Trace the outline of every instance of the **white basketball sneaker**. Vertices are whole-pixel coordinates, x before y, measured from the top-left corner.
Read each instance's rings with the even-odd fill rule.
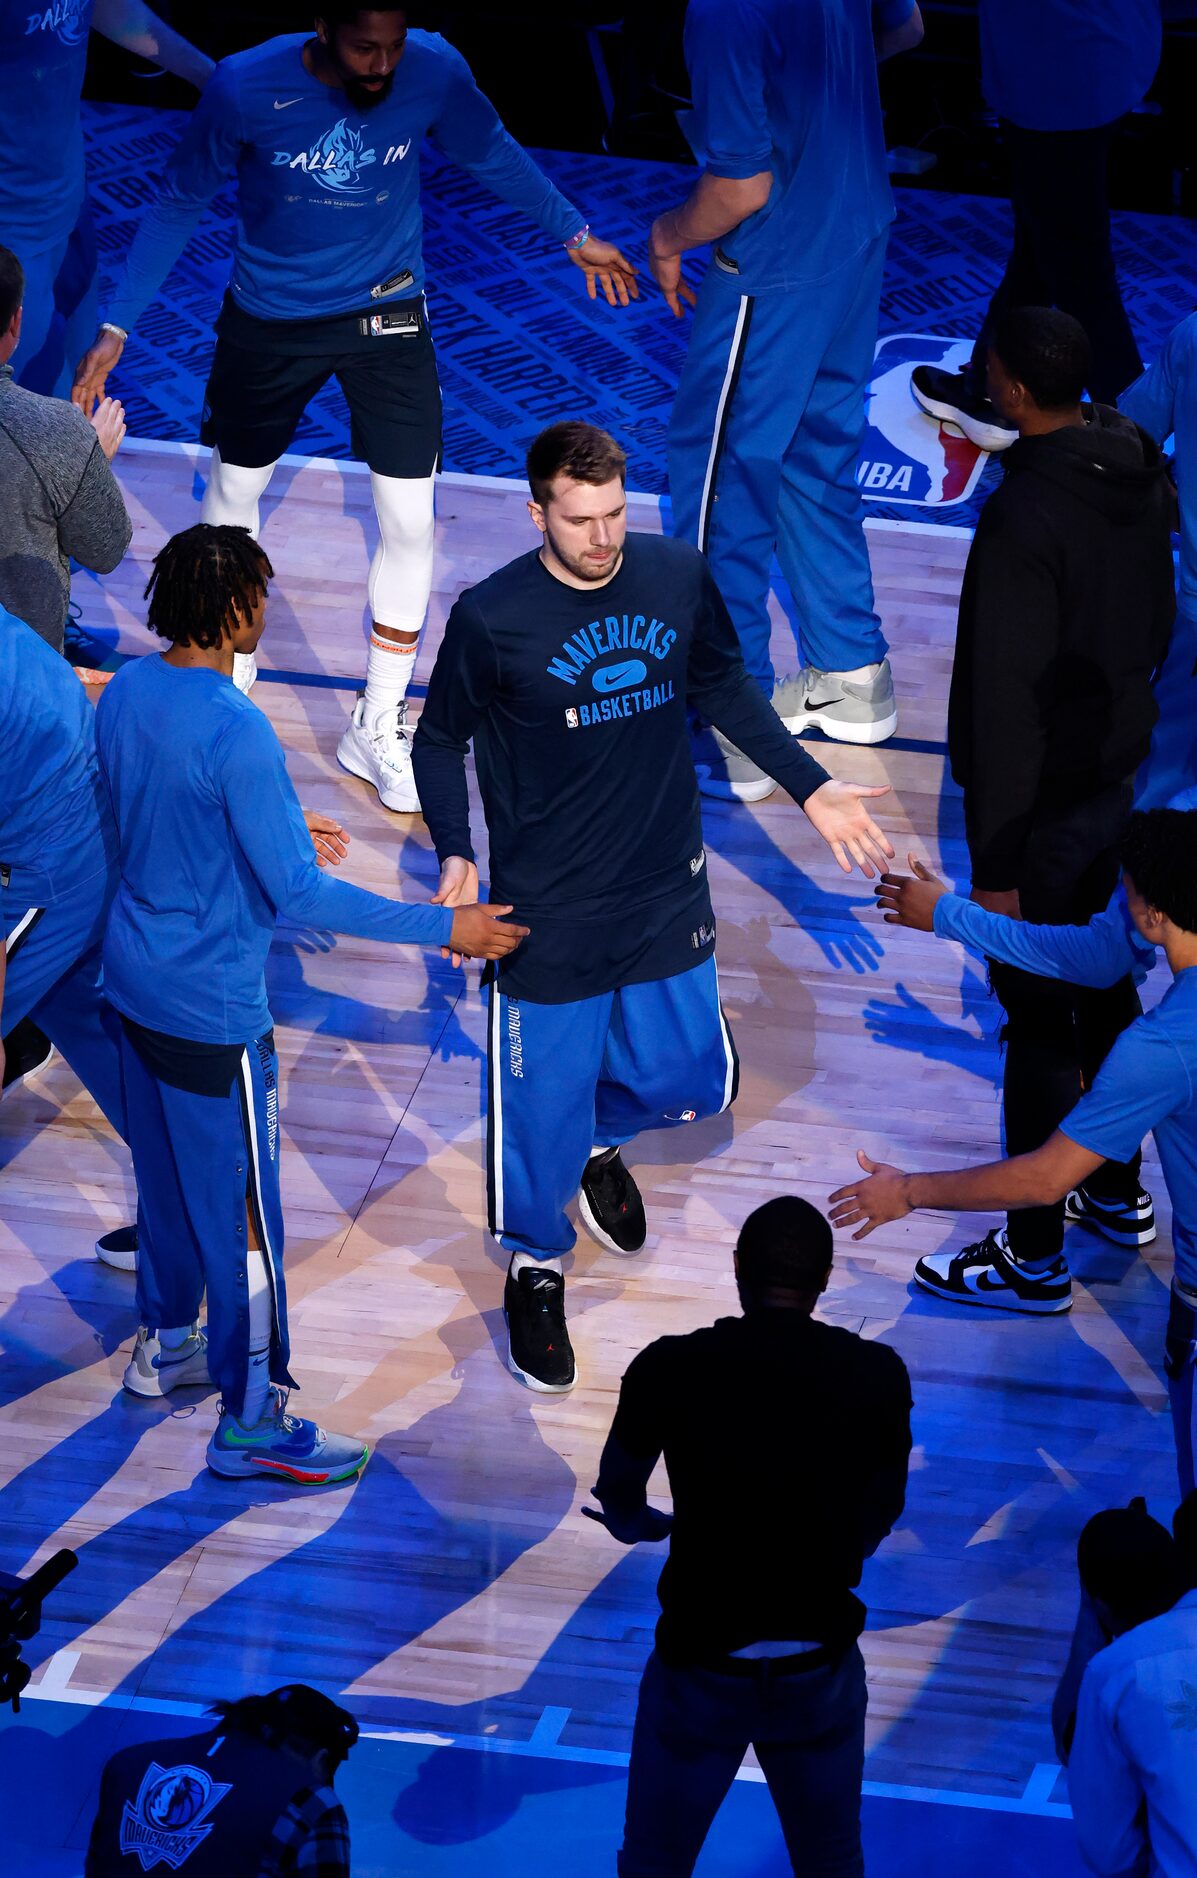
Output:
[[[247,696],[256,681],[258,673],[255,654],[234,652],[233,657],[234,664],[233,681],[238,690]]]
[[[366,728],[364,693],[359,695],[351,720],[339,743],[337,757],[341,767],[375,787],[384,806],[397,813],[418,813],[420,808],[412,766],[411,734],[407,728],[406,701],[401,702],[393,714],[389,714],[373,729]]]

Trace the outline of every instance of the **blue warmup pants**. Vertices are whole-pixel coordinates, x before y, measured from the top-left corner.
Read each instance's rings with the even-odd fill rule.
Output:
[[[15,252],[26,277],[20,340],[13,362],[17,382],[27,389],[47,395],[68,397],[77,364],[96,336],[98,322],[97,249],[90,205],[85,199],[75,226],[67,237],[46,242],[35,236],[0,232],[0,240]]]
[[[876,614],[857,472],[865,414],[865,393],[875,349],[886,238],[883,234],[831,276],[798,290],[743,296],[736,278],[713,261],[704,279],[670,422],[668,462],[674,533],[703,549],[736,627],[748,669],[770,696],[774,685],[767,600],[775,551],[793,597],[804,662],[826,671],[846,671],[883,659],[887,649]]]
[[[1183,1293],[1173,1285],[1170,1294],[1170,1309],[1165,1342],[1165,1369],[1176,1448],[1180,1498],[1185,1498],[1195,1488],[1195,1450],[1197,1446],[1197,1397],[1194,1384],[1197,1373],[1197,1292],[1190,1290]],[[1185,1274],[1191,1283],[1197,1278],[1197,1274]]]
[[[241,1049],[228,1091],[211,1095],[178,1086],[150,1067],[126,1030],[121,1037],[131,1147],[139,1194],[139,1249],[137,1299],[143,1322],[151,1328],[180,1327],[196,1321],[206,1289],[210,1372],[226,1403],[239,1410],[244,1397],[249,1357],[249,1260],[262,1256],[273,1310],[270,1379],[294,1387],[288,1368],[289,1348],[283,1268],[283,1226],[279,1182],[278,1068],[272,1031]],[[261,1253],[248,1246],[247,1201],[252,1211]]]
[[[118,1019],[102,996],[101,945],[115,878],[107,868],[83,882],[71,896],[47,908],[2,908],[7,963],[0,1019],[0,1035],[6,1035],[27,1015],[47,1035],[120,1135],[127,1138]]]
[[[1179,792],[1197,786],[1197,652],[1197,615],[1183,597],[1178,608],[1169,651],[1153,687],[1160,714],[1152,734],[1150,751],[1136,778],[1135,808],[1145,810],[1165,806]]]
[[[736,1097],[739,1061],[721,1008],[715,962],[712,957],[694,970],[570,1003],[544,1004],[508,998],[496,982],[490,989],[488,1152],[489,1229],[506,1249],[551,1258],[571,1250],[577,1237],[564,1209],[574,1200],[591,1149],[622,1145],[643,1130],[682,1124],[726,1109]]]

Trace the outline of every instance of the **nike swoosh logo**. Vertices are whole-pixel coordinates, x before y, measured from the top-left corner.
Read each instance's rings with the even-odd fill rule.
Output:
[[[833,698],[823,699],[816,703],[812,703],[808,700],[804,701],[803,710],[808,713],[825,708],[827,706],[846,701],[841,697]]]
[[[302,101],[301,97],[290,100],[281,102],[275,99],[273,108],[277,111],[288,108]]]
[[[592,684],[596,692],[607,693],[637,684],[647,676],[647,668],[641,660],[631,660],[596,670],[593,675]]]

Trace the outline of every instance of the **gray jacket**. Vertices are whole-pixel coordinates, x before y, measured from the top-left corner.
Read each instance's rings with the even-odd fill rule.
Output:
[[[76,407],[62,400],[36,394],[16,385],[9,366],[0,367],[0,603],[61,652],[70,594],[69,562],[72,557],[91,572],[108,573],[116,567],[131,539],[132,527],[120,489],[91,425]]]

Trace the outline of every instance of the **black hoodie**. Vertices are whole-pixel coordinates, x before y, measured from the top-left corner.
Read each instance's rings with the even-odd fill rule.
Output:
[[[1146,756],[1156,711],[1150,682],[1167,649],[1175,608],[1171,543],[1173,493],[1158,445],[1131,420],[1104,406],[1086,406],[1086,424],[1017,440],[1003,456],[1003,479],[982,510],[967,562],[961,596],[948,726],[951,772],[962,789],[974,886],[999,891],[1017,888],[1023,851],[1031,828],[1042,813],[1079,803],[1131,775]]]

